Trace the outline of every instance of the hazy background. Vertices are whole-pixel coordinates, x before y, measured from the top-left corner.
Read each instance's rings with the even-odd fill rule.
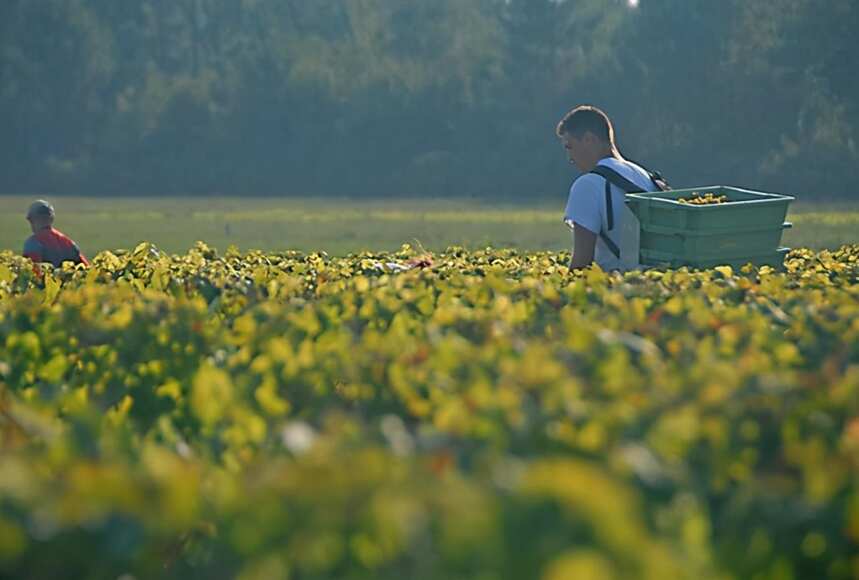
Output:
[[[856,47],[859,12],[858,0],[639,0],[409,0],[1,0],[0,5],[0,194],[101,194],[114,196],[199,194],[360,197],[448,196],[495,200],[563,199],[572,173],[553,134],[555,122],[574,104],[595,103],[615,119],[624,153],[664,172],[676,186],[724,183],[800,195],[800,199],[859,199],[859,51]]]

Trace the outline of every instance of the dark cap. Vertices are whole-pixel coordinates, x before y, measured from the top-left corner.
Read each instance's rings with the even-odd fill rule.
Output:
[[[54,217],[54,208],[50,203],[44,200],[36,200],[31,204],[27,213],[27,218],[38,217]]]

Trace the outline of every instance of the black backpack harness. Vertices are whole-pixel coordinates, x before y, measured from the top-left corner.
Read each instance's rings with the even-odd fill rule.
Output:
[[[610,237],[606,234],[614,228],[614,215],[611,191],[612,184],[628,194],[645,192],[641,187],[624,177],[614,170],[606,166],[598,165],[589,173],[598,175],[605,179],[605,200],[607,216],[607,231],[601,230],[599,236],[607,247],[616,258],[620,259],[620,249]],[[670,189],[666,180],[657,172],[653,172],[645,169],[654,185],[661,191]]]

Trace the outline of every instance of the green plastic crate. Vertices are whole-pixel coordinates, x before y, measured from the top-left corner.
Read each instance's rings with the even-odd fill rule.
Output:
[[[641,222],[641,263],[645,265],[682,266],[705,268],[724,264],[739,266],[746,264],[781,266],[787,249],[781,247],[782,233],[790,224],[785,222],[789,204],[795,199],[791,196],[753,191],[723,186],[712,186],[687,189],[626,195],[628,204]],[[723,204],[703,205],[680,204],[677,199],[709,192],[717,196],[726,195],[729,201]]]
[[[774,251],[756,255],[748,255],[736,258],[717,258],[696,260],[690,263],[682,263],[670,255],[665,255],[657,253],[650,253],[646,262],[642,261],[647,265],[655,267],[670,267],[674,268],[685,266],[704,269],[725,265],[731,266],[735,269],[739,269],[747,264],[751,263],[758,267],[766,265],[779,269],[783,267],[786,255],[790,252],[790,248],[782,247]]]

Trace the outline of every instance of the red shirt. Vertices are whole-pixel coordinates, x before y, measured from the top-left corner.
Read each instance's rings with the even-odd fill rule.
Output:
[[[50,262],[56,267],[61,266],[64,261],[71,261],[77,264],[81,263],[89,267],[88,259],[81,253],[77,244],[61,232],[50,226],[37,232],[25,241],[23,255],[37,263],[42,262]]]

